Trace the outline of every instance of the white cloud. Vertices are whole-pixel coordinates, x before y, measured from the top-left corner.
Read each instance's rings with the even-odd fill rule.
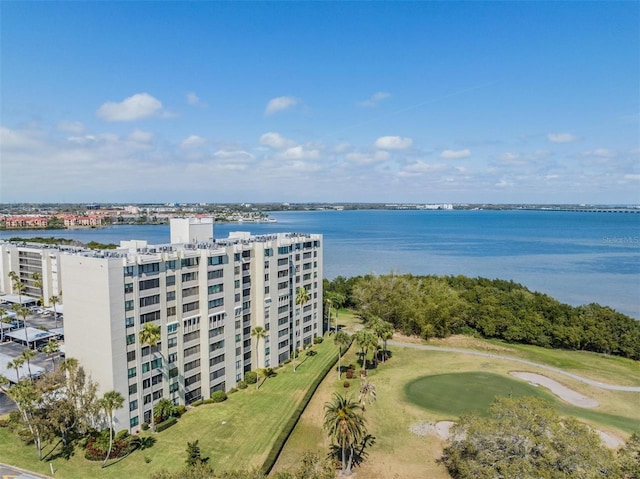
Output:
[[[162,103],[157,99],[147,93],[139,93],[125,99],[121,103],[111,102],[104,103],[97,111],[97,116],[102,119],[108,121],[131,121],[164,115]]]
[[[411,147],[413,143],[412,139],[407,137],[393,136],[384,136],[378,138],[375,142],[375,147],[382,149],[389,150],[403,150]]]
[[[383,100],[392,96],[388,93],[384,92],[376,92],[368,99],[359,103],[360,106],[367,107],[372,107],[376,106]]]
[[[260,144],[275,149],[282,149],[289,148],[295,146],[295,142],[286,138],[275,132],[267,132],[260,137]]]
[[[495,184],[496,187],[503,188],[507,187],[511,185],[511,183],[503,179],[502,179],[496,183]]]
[[[610,158],[615,158],[618,154],[616,151],[603,148],[599,148],[597,149],[583,152],[582,155],[589,157]]]
[[[344,157],[349,161],[358,164],[363,165],[377,163],[387,160],[391,155],[386,151],[377,151],[372,153],[353,152],[349,153]]]
[[[271,99],[268,103],[265,109],[264,115],[266,116],[270,115],[279,111],[288,109],[294,106],[300,102],[297,98],[290,96],[282,96]]]
[[[469,149],[465,149],[461,150],[445,150],[440,153],[440,157],[446,159],[461,159],[466,158],[471,156],[471,153]]]
[[[499,156],[499,159],[505,162],[510,162],[516,160],[520,158],[520,156],[518,153],[506,152]]]
[[[129,139],[136,142],[141,143],[149,143],[154,139],[154,134],[150,132],[143,131],[138,129],[136,129],[129,135]]]
[[[58,130],[66,133],[79,134],[84,131],[84,126],[81,122],[77,121],[60,121],[57,126]]]
[[[576,141],[580,138],[570,133],[550,133],[546,136],[548,140],[554,143],[568,143]]]
[[[191,135],[183,140],[180,145],[183,148],[195,148],[203,146],[207,143],[206,139],[197,135]]]
[[[289,160],[313,160],[318,159],[320,155],[320,151],[316,149],[306,149],[300,145],[293,147],[289,148],[280,154],[279,156],[284,159]]]
[[[195,92],[188,92],[186,96],[186,100],[189,105],[193,106],[204,107],[208,107],[207,103],[203,102],[198,96]]]
[[[624,177],[625,181],[626,180],[640,181],[640,174],[625,174]]]
[[[351,148],[351,145],[347,142],[340,142],[333,147],[333,151],[337,153],[343,153],[347,151]]]
[[[448,168],[446,165],[437,163],[428,163],[422,160],[418,160],[413,163],[404,167],[403,171],[407,173],[419,173],[419,174],[431,172],[436,172],[445,170]]]

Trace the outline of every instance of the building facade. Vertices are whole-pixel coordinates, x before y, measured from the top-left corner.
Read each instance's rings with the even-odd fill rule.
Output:
[[[265,367],[274,367],[290,359],[295,348],[301,348],[323,334],[322,291],[322,236],[313,234],[281,234],[255,237],[245,233],[232,233],[228,239],[212,240],[211,228],[204,233],[200,222],[198,231],[188,236],[193,242],[155,246],[149,246],[142,242],[123,242],[120,249],[113,251],[85,251],[61,255],[61,268],[64,273],[65,339],[67,356],[76,358],[99,384],[102,391],[117,390],[125,397],[125,407],[115,413],[118,427],[135,431],[144,422],[150,423],[152,407],[160,398],[169,398],[176,404],[187,404],[208,396],[216,390],[229,390],[242,380],[245,372]],[[161,338],[155,347],[140,342],[140,333],[148,321],[160,326]],[[302,286],[308,293],[308,302],[296,305],[296,293]],[[261,325],[266,331],[266,338],[259,340],[251,336],[252,329]]]

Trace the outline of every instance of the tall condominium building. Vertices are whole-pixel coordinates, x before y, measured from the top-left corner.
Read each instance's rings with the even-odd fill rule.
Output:
[[[177,404],[188,404],[201,398],[208,398],[215,390],[230,390],[249,370],[276,366],[290,359],[295,348],[301,348],[323,334],[322,293],[322,236],[314,234],[277,234],[265,236],[251,236],[247,233],[233,233],[226,239],[212,240],[212,224],[206,220],[184,219],[171,222],[172,238],[179,237],[186,242],[154,246],[139,241],[123,242],[116,251],[84,252],[60,255],[64,278],[65,336],[67,356],[76,358],[99,384],[102,391],[117,390],[125,397],[125,407],[115,413],[118,427],[136,430],[142,422],[150,422],[152,406],[160,398],[169,398]],[[155,347],[141,343],[140,333],[149,321],[160,327],[161,338]],[[296,305],[296,293],[303,286],[308,293],[308,301]],[[252,337],[251,331],[261,325],[268,335],[260,340]]]
[[[19,293],[9,275],[10,271],[16,273],[20,281],[25,287],[21,294],[38,300],[42,297],[45,305],[49,305],[49,299],[53,296],[60,296],[62,290],[61,273],[59,266],[59,258],[63,250],[73,251],[78,248],[64,247],[53,247],[32,243],[0,242],[0,292],[6,294]]]

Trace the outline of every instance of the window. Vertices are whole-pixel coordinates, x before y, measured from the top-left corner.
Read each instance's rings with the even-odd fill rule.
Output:
[[[279,315],[285,313],[289,310],[289,305],[287,304],[288,305],[279,306],[278,309],[278,313]]]
[[[132,300],[128,300],[126,301],[125,302],[125,311],[130,311],[134,309],[134,301]]]
[[[289,282],[286,281],[278,283],[278,290],[280,290],[287,289],[288,287],[288,283]]]
[[[130,379],[134,377],[136,377],[137,374],[136,367],[131,367],[133,368],[128,368],[128,378]]]
[[[289,262],[288,258],[281,258],[279,259],[278,260],[278,266],[285,266],[289,264]]]
[[[139,424],[139,420],[138,416],[137,416],[130,418],[130,428],[132,428],[138,425]]]
[[[190,258],[183,258],[181,261],[181,265],[183,268],[186,267],[197,266],[199,263],[199,257],[192,257]]]
[[[240,261],[241,257],[241,254],[239,253],[234,253],[234,261],[236,262]]]
[[[141,370],[142,374],[149,372],[150,368],[150,363],[148,362],[146,362],[141,365]]]
[[[194,375],[185,379],[185,387],[187,387],[200,381],[201,377],[200,373],[198,373]]]
[[[157,288],[160,286],[160,282],[159,278],[154,278],[152,279],[139,281],[139,288],[141,291],[150,289]]]
[[[216,298],[218,299],[210,300],[208,303],[208,308],[211,309],[224,305],[224,298]]]
[[[217,265],[224,264],[224,256],[214,256],[208,258],[208,264],[214,266],[212,265]]]
[[[184,356],[185,358],[192,355],[197,354],[200,352],[200,347],[201,346],[197,345],[192,347],[184,349]]]
[[[200,332],[198,329],[197,331],[193,331],[184,335],[183,340],[184,343],[198,339],[200,336]]]
[[[278,344],[278,348],[281,349],[289,345],[289,341],[288,339],[283,341]]]
[[[166,313],[167,317],[175,316],[176,314],[176,306],[171,306],[166,309]]]
[[[182,274],[182,282],[184,282],[193,281],[198,279],[198,272],[196,271],[193,272],[185,273]]]
[[[209,350],[211,352],[224,348],[224,340],[221,340],[211,344],[210,343]]]
[[[178,322],[175,322],[167,324],[167,333],[170,334],[176,333],[178,329],[179,324]]]
[[[174,347],[176,347],[178,343],[178,341],[177,337],[172,337],[167,339],[167,344],[169,348]]]
[[[176,268],[176,261],[174,260],[170,260],[165,262],[165,269],[168,270],[175,270]]]
[[[225,356],[226,355],[222,354],[221,355],[211,358],[209,363],[210,367],[212,367],[225,361]]]
[[[129,395],[136,394],[137,392],[137,383],[136,383],[129,385],[128,391],[129,389]]]
[[[174,363],[176,362],[178,358],[177,353],[169,353],[167,357],[167,361],[169,364]]]
[[[136,359],[136,350],[127,352],[127,360],[128,362],[133,361]]]
[[[212,329],[209,331],[209,338],[212,338],[216,336],[220,335],[224,333],[224,326],[220,326]]]
[[[217,370],[211,373],[210,374],[210,380],[214,380],[225,375],[225,369],[224,367],[222,368]]]
[[[140,324],[144,324],[148,322],[159,320],[161,316],[160,311],[154,311],[152,312],[151,312],[140,315]]]
[[[149,306],[160,303],[160,295],[158,294],[159,295],[154,295],[140,298],[139,302],[141,308],[144,307]]]
[[[278,271],[278,278],[280,278],[287,277],[289,272],[286,268],[285,270],[282,270]]]
[[[196,360],[186,363],[185,362],[184,369],[185,374],[186,372],[198,367],[200,367],[200,359],[196,359]]]
[[[126,336],[126,344],[129,345],[134,344],[136,340],[135,339],[135,334],[130,334]]]
[[[170,384],[169,388],[169,392],[172,393],[173,393],[179,390],[179,383],[177,382]]]
[[[289,247],[287,246],[281,246],[279,247],[278,248],[278,254],[288,254],[289,250]]]
[[[152,377],[151,380],[152,385],[156,385],[162,383],[162,374],[158,374],[158,375]]]
[[[223,292],[223,284],[215,284],[217,285],[212,285],[208,286],[208,294],[214,294],[218,293]]]
[[[271,248],[266,248],[264,251],[264,255],[265,257],[269,257],[273,256],[273,249]]]
[[[156,358],[151,361],[151,368],[154,369],[158,369],[162,367],[162,358]]]
[[[170,378],[174,378],[178,376],[179,372],[177,367],[175,367],[169,370],[169,376]]]
[[[166,286],[171,286],[175,285],[176,279],[175,275],[171,275],[173,276],[167,276],[166,279]]]
[[[125,294],[134,292],[133,291],[133,283],[126,283],[124,286],[124,290]]]
[[[193,287],[185,288],[182,290],[182,294],[183,298],[185,298],[191,296],[198,295],[199,293],[199,289],[198,285]]]
[[[264,294],[269,294],[270,290],[270,287],[269,286],[265,286],[264,290]]]
[[[138,274],[149,274],[159,272],[160,268],[160,263],[148,263],[150,264],[146,264],[138,265]]]
[[[135,275],[134,274],[134,266],[125,266],[124,269],[124,276],[126,277]]]
[[[135,318],[133,317],[129,317],[125,318],[125,324],[126,328],[133,327],[135,324]]]
[[[171,301],[176,299],[176,292],[174,291],[168,291],[166,294],[166,299],[167,301]]]
[[[129,406],[129,410],[132,411],[133,411],[138,408],[138,401],[136,400],[134,400],[130,402]]]
[[[224,277],[223,276],[223,270],[221,269],[219,270],[209,271],[207,274],[208,279],[210,280],[220,278]]]
[[[183,304],[182,308],[182,312],[185,313],[193,311],[199,309],[199,301],[194,301],[196,302],[187,303]]]

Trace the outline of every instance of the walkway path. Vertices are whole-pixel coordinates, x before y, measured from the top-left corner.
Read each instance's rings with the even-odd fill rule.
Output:
[[[550,366],[519,358],[465,349],[423,345],[412,343],[407,343],[396,341],[388,341],[387,344],[402,347],[424,350],[465,354],[485,357],[515,362],[537,367],[558,373],[596,387],[603,389],[615,391],[640,392],[640,386],[626,386],[612,385],[585,378],[569,372]]]

